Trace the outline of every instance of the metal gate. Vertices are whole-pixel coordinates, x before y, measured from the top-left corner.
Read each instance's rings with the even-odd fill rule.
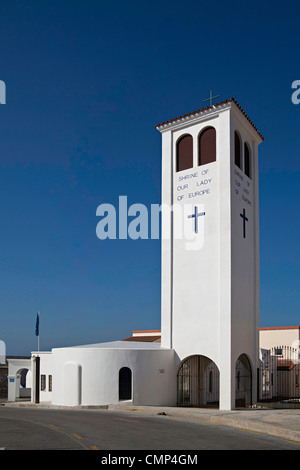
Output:
[[[299,352],[299,348],[294,348],[290,346],[279,346],[268,350],[262,350],[261,354],[259,371],[258,376],[259,385],[258,386],[258,401],[265,402],[272,401],[277,402],[284,401],[298,403],[300,407],[300,390],[299,381],[300,373]]]
[[[235,407],[247,407],[252,405],[252,372],[250,362],[248,358],[245,354],[241,354],[236,363],[236,369],[235,392]]]
[[[196,407],[219,407],[219,371],[215,363],[207,357],[199,355],[195,355],[189,357],[182,362],[179,368],[177,376],[177,406]]]

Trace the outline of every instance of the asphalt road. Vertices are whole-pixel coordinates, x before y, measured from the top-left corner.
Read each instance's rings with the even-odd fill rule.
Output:
[[[206,423],[200,423],[188,420],[163,416],[151,416],[139,413],[103,410],[62,410],[27,408],[0,407],[0,449],[7,450],[98,450],[102,451],[125,450],[185,450],[189,451],[196,450],[300,450],[299,444],[259,433]]]

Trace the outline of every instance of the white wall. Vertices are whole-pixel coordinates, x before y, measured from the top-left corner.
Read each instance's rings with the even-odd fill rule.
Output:
[[[133,382],[133,392],[132,403],[138,405],[164,405],[176,403],[176,377],[174,365],[174,352],[170,350],[154,349],[132,349],[128,347],[121,349],[111,347],[107,348],[91,347],[61,348],[52,350],[53,360],[53,386],[52,403],[56,405],[74,406],[79,405],[103,405],[119,403],[118,389],[119,385],[119,370],[123,367],[128,367],[132,370]]]
[[[220,243],[218,227],[219,223],[218,195],[219,191],[219,170],[217,162],[197,167],[197,154],[196,145],[200,131],[209,125],[215,126],[219,138],[219,121],[216,116],[208,122],[204,121],[185,128],[170,130],[163,133],[163,203],[168,204],[172,207],[178,207],[181,212],[175,213],[171,230],[169,214],[165,214],[163,220],[163,227],[167,233],[171,231],[172,241],[163,240],[162,277],[162,345],[175,348],[179,361],[190,355],[201,353],[218,363],[219,359],[219,255]],[[187,132],[193,136],[194,148],[194,168],[182,171],[176,173],[176,143],[179,137]],[[204,206],[205,216],[198,217],[199,233],[203,226],[205,231],[204,248],[195,246],[196,239],[186,238],[191,235],[187,230],[186,222],[189,208],[192,213],[195,204]],[[182,215],[182,238],[176,229]],[[217,143],[217,152],[220,147]],[[191,227],[193,222],[189,219]],[[201,328],[204,323],[206,328]]]
[[[232,280],[231,293],[231,331],[232,365],[234,369],[238,357],[242,354],[246,354],[251,363],[252,373],[252,395],[255,403],[256,393],[256,372],[258,365],[259,343],[258,333],[259,329],[259,224],[258,163],[257,140],[252,128],[238,113],[233,113],[231,119],[231,139],[232,143],[231,156],[231,276]],[[241,155],[242,163],[241,170],[234,162],[234,132],[237,128],[241,138]],[[251,178],[245,175],[243,159],[245,142],[249,143],[251,163]],[[245,239],[243,235],[243,220],[240,215],[244,210],[248,220],[245,224]]]
[[[190,355],[197,354],[203,355],[214,361],[220,370],[220,409],[234,409],[235,395],[235,369],[237,357],[244,353],[249,357],[254,372],[257,365],[258,346],[259,302],[258,181],[257,147],[261,139],[246,118],[233,103],[213,110],[201,116],[175,122],[162,129],[162,202],[172,207],[177,204],[182,207],[201,205],[206,215],[198,218],[200,229],[204,229],[204,244],[199,250],[193,250],[186,238],[176,239],[176,215],[171,219],[168,213],[163,214],[162,234],[171,232],[171,240],[162,240],[162,346],[175,348],[177,363]],[[254,159],[253,180],[250,184],[251,202],[248,226],[247,239],[243,239],[241,213],[245,202],[240,194],[235,194],[234,151],[233,132],[236,126],[249,141]],[[217,139],[217,161],[206,165],[198,166],[197,161],[198,155],[197,146],[199,133],[207,126],[215,126]],[[179,137],[187,133],[193,136],[194,148],[194,168],[176,172],[176,143]],[[255,377],[254,373],[253,392],[255,387]],[[182,210],[184,217],[188,215]]]
[[[300,346],[300,327],[299,326],[295,327],[287,327],[261,328],[259,332],[260,342],[260,347],[265,349],[269,349],[280,346],[290,346],[294,345],[296,348]]]

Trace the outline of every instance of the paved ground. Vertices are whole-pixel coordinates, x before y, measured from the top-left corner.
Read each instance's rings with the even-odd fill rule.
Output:
[[[111,410],[121,410],[130,412],[159,415],[158,414],[192,420],[205,423],[224,425],[255,432],[260,432],[295,442],[300,443],[300,408],[290,409],[259,408],[257,409],[242,409],[230,411],[225,411],[206,409],[187,408],[175,407],[135,406],[126,403],[117,405],[109,405],[107,408]],[[65,407],[55,407],[50,404],[42,404],[34,405],[27,402],[20,403],[4,403],[5,406],[21,406],[43,408],[62,409]],[[86,407],[91,409],[96,407]],[[84,409],[85,407],[78,407]]]
[[[258,431],[255,425],[255,431],[247,429],[245,421],[238,418],[233,422],[223,424],[225,417],[240,415],[240,413],[223,413],[205,410],[195,410],[181,409],[169,408],[164,411],[157,407],[130,407],[126,406],[86,409],[73,409],[63,407],[19,405],[0,407],[0,449],[7,450],[99,450],[98,459],[105,456],[108,451],[112,455],[123,455],[124,451],[130,451],[133,456],[142,455],[161,455],[159,451],[178,452],[184,451],[186,455],[199,455],[194,451],[213,450],[300,450],[300,442]],[[252,425],[258,422],[252,414]],[[280,456],[276,452],[276,465]],[[219,424],[219,418],[223,418],[223,423]]]
[[[111,409],[116,409],[156,414],[165,412],[167,416],[171,416],[192,419],[201,422],[224,425],[256,432],[259,432],[279,437],[300,443],[300,409],[273,409],[269,408],[265,409],[250,409],[229,411],[225,411],[205,409],[185,408],[175,407],[147,407],[123,405],[111,405]]]

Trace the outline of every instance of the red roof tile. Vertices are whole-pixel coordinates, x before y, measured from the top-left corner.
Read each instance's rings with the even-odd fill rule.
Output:
[[[133,333],[155,333],[153,332],[157,333],[161,333],[161,330],[133,330]]]
[[[234,98],[229,99],[207,107],[205,107],[199,110],[186,114],[175,118],[161,123],[155,126],[157,129],[162,126],[175,122],[178,120],[188,117],[192,116],[195,114],[200,113],[207,110],[216,108],[225,104],[232,102],[234,103],[250,123],[255,130],[261,138],[263,140],[264,140],[263,136],[261,134],[257,129],[256,127],[247,115],[238,103]]]
[[[140,342],[159,342],[157,341],[161,339],[161,336],[134,336],[124,339],[123,340],[123,341]]]
[[[287,326],[283,327],[264,327],[258,328],[261,330],[278,330],[295,329],[300,329],[300,326]]]
[[[297,365],[292,360],[288,359],[281,358],[277,358],[277,369],[280,370],[291,370]]]

